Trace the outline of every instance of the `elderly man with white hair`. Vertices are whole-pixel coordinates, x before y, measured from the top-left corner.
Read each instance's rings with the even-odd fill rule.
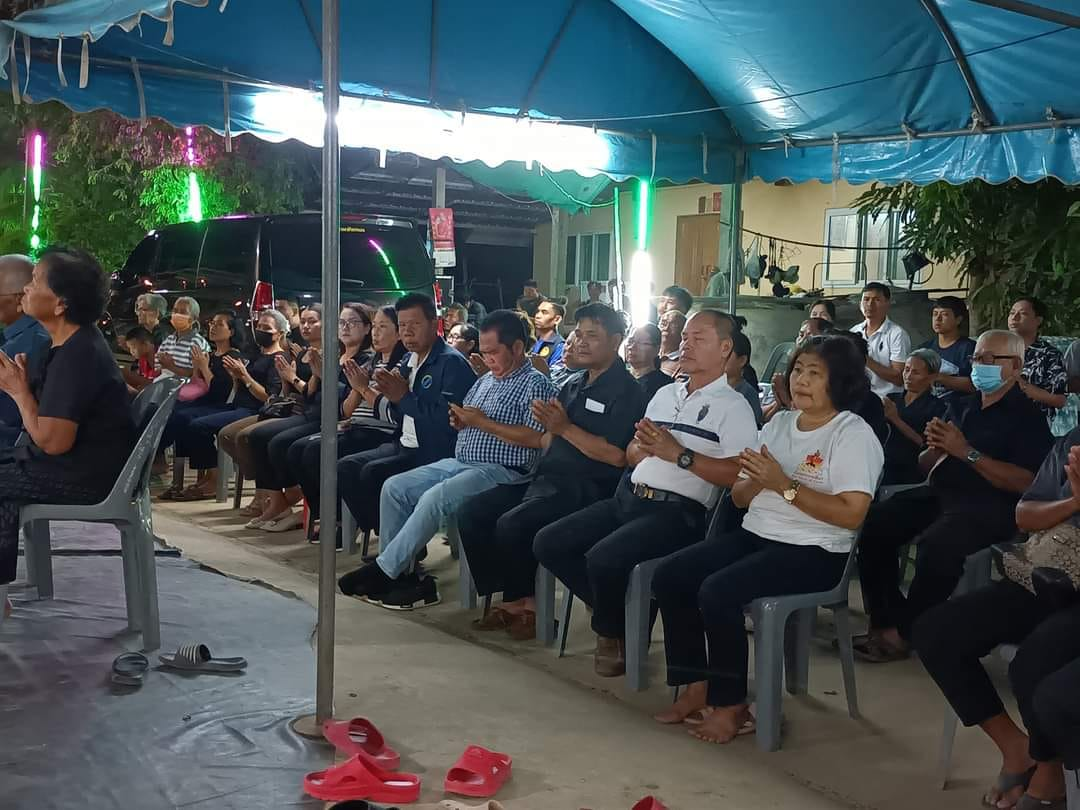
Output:
[[[1026,351],[1023,338],[1008,331],[992,330],[980,335],[972,360],[971,378],[977,393],[951,398],[944,419],[933,418],[925,430],[927,448],[919,458],[920,468],[928,474],[928,487],[908,491],[872,507],[867,516],[859,549],[859,568],[870,617],[870,634],[856,641],[856,650],[866,661],[885,662],[907,657],[912,623],[927,610],[947,600],[962,576],[966,557],[991,545],[1011,540],[1016,533],[1015,508],[1021,494],[1030,486],[1053,442],[1045,417],[1018,385]],[[897,560],[898,548],[913,542],[918,545],[915,576],[906,597],[900,591]]]
[[[16,254],[0,256],[0,324],[3,328],[3,337],[0,341],[0,349],[12,360],[21,354],[25,355],[27,368],[34,368],[49,348],[52,340],[42,325],[23,311],[24,288],[32,281],[33,263],[28,257]],[[22,429],[22,420],[17,406],[9,395],[0,392],[0,447],[9,447],[13,445]]]

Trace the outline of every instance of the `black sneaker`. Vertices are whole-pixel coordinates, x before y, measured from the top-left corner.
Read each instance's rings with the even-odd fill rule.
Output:
[[[437,587],[437,582],[434,577],[428,576],[420,578],[415,575],[408,575],[399,579],[393,589],[374,599],[369,596],[368,601],[372,603],[391,610],[407,611],[439,604],[441,600]]]
[[[339,588],[343,594],[356,597],[371,596],[382,594],[396,587],[398,582],[388,577],[376,563],[372,562],[342,576],[338,581]]]

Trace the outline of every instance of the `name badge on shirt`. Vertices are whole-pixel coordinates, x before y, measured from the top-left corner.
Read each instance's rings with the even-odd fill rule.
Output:
[[[590,398],[586,398],[585,405],[585,409],[588,411],[600,414],[605,413],[605,406],[604,404]]]

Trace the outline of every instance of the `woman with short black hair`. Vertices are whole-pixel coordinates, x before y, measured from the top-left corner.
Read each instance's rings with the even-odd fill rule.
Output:
[[[779,412],[761,431],[761,449],[748,448],[740,454],[741,474],[731,493],[734,505],[748,510],[741,527],[716,539],[709,539],[667,557],[654,574],[653,587],[664,621],[669,685],[689,687],[669,710],[656,717],[662,723],[678,723],[694,717],[701,722],[694,735],[709,742],[725,743],[755,728],[747,700],[748,649],[742,610],[757,597],[827,591],[836,586],[842,576],[857,531],[869,508],[883,465],[883,450],[870,428],[849,409],[863,398],[869,386],[856,346],[842,337],[813,337],[798,347],[788,367],[787,378],[795,410]]]
[[[109,293],[107,277],[93,256],[81,250],[62,247],[46,248],[35,266],[31,283],[24,289],[23,310],[43,326],[51,338],[51,350],[28,370],[24,354],[11,359],[0,352],[0,390],[11,396],[19,410],[30,445],[8,451],[0,458],[0,586],[15,579],[20,507],[33,503],[94,504],[106,498],[134,447],[136,435],[126,384],[108,346],[95,324],[104,312]]]

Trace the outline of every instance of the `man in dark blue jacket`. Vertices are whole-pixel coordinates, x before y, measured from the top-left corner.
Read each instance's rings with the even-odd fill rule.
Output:
[[[409,293],[397,301],[399,337],[408,352],[396,370],[377,370],[373,384],[392,404],[396,420],[401,427],[398,439],[371,450],[342,458],[338,463],[339,491],[361,530],[373,530],[379,526],[379,498],[382,485],[389,477],[435,461],[453,456],[457,434],[449,422],[450,404],[460,405],[476,380],[476,375],[465,358],[438,335],[436,308],[431,298],[419,293]]]
[[[31,368],[49,349],[52,341],[43,326],[24,312],[22,308],[23,288],[32,281],[33,263],[25,256],[13,254],[0,257],[0,323],[3,327],[3,337],[0,341],[0,348],[9,358],[14,359],[20,354],[26,355],[27,366]],[[12,447],[22,429],[22,420],[17,406],[9,395],[0,393],[0,447]]]

